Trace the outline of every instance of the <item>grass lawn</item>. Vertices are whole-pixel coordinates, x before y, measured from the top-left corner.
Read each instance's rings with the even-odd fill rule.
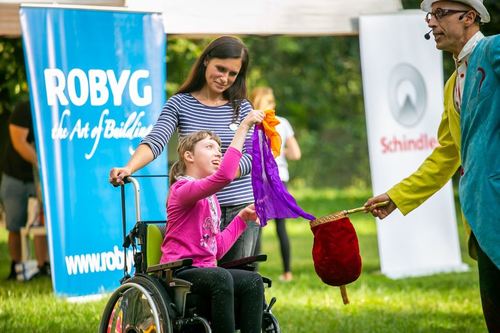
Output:
[[[260,266],[261,273],[273,279],[273,287],[267,291],[268,298],[275,295],[278,299],[273,311],[280,321],[284,333],[302,332],[355,333],[366,332],[403,333],[418,332],[485,332],[479,296],[476,264],[464,253],[463,228],[459,222],[459,228],[463,259],[471,268],[469,272],[436,275],[427,277],[392,280],[380,274],[375,221],[370,215],[359,214],[351,217],[358,234],[363,262],[363,272],[359,279],[347,287],[351,304],[344,306],[338,289],[324,285],[315,274],[311,258],[312,234],[307,223],[302,220],[288,221],[287,226],[292,245],[292,265],[294,276],[293,281],[286,283],[278,280],[281,270],[281,261],[273,222],[264,230],[263,251],[268,254],[268,261]],[[3,281],[8,272],[8,260],[5,229],[0,230],[0,332],[95,332],[106,300],[77,304],[54,298],[50,282],[47,278],[24,283]],[[318,216],[332,212],[361,205],[370,194],[368,191],[350,191],[295,189],[293,193],[303,208]]]

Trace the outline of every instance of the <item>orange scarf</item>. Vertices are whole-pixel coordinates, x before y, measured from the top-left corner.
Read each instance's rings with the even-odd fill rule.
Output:
[[[265,117],[263,121],[262,120],[262,125],[264,129],[265,134],[269,140],[272,153],[275,158],[280,155],[282,139],[278,132],[277,133],[276,127],[280,122],[276,117],[275,110],[265,110]]]

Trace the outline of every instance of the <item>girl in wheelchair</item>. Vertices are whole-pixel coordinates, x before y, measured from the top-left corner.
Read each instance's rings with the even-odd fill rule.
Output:
[[[265,115],[262,111],[254,110],[243,120],[236,131],[233,139],[222,160],[219,137],[208,131],[196,132],[181,139],[178,148],[179,159],[172,167],[170,173],[170,182],[171,186],[167,203],[168,224],[162,247],[161,263],[187,258],[193,258],[193,266],[178,271],[175,276],[193,283],[192,292],[210,300],[210,312],[212,331],[217,332],[235,332],[235,317],[238,317],[238,325],[241,333],[254,332],[261,332],[264,295],[262,278],[257,272],[217,267],[217,262],[230,248],[247,227],[247,221],[257,221],[254,204],[245,207],[224,230],[220,231],[220,208],[215,194],[231,182],[237,175],[241,152],[247,133],[253,125],[262,121]],[[235,297],[238,301],[238,313],[235,313]]]

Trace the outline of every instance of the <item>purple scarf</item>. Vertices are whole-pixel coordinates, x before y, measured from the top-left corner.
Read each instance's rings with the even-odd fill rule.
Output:
[[[256,125],[253,133],[252,142],[252,184],[255,201],[256,213],[260,220],[261,226],[265,226],[268,220],[276,218],[296,218],[300,216],[308,220],[314,220],[315,217],[303,211],[297,204],[293,196],[289,194],[286,188],[280,179],[277,165],[270,148],[269,140],[265,135],[262,125]]]

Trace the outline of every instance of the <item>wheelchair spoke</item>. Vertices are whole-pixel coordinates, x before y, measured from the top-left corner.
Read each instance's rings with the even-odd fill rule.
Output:
[[[135,276],[126,282],[115,291],[108,302],[104,312],[99,331],[101,333],[172,333],[172,325],[165,302],[168,297],[162,290],[158,289],[157,283],[150,279],[145,277]]]

